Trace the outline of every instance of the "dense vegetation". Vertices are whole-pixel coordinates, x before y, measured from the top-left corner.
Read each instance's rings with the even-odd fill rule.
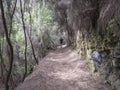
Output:
[[[56,48],[59,44],[58,39],[59,41],[59,37],[64,37],[65,33],[60,31],[62,30],[62,29],[55,20],[55,13],[53,12],[54,10],[49,8],[49,7],[44,0],[40,1],[36,0],[7,0],[3,1],[1,0],[0,3],[1,8],[0,19],[0,66],[0,77],[5,85],[6,89],[7,90],[10,88],[15,87],[19,82],[24,81],[25,77],[31,73],[33,68],[35,64],[38,64],[39,60],[43,57],[44,57],[48,50],[52,49],[56,49]]]
[[[6,90],[8,90],[9,86],[14,87],[20,82],[24,80],[26,76],[30,74],[32,69],[35,64],[38,64],[39,60],[51,49],[55,49],[59,44],[59,37],[64,37],[67,41],[68,45],[72,46],[73,48],[77,50],[81,57],[81,58],[86,60],[86,65],[88,65],[89,69],[93,72],[95,68],[90,60],[90,55],[92,51],[98,50],[101,55],[104,66],[102,69],[97,69],[97,73],[103,80],[107,80],[111,82],[112,89],[116,88],[118,90],[118,86],[120,82],[120,25],[120,7],[119,9],[120,1],[118,0],[10,0],[12,1],[7,0],[3,1],[1,0],[0,3],[1,8],[0,19],[0,61],[0,76],[2,80],[6,87]],[[7,74],[7,79],[6,77]]]

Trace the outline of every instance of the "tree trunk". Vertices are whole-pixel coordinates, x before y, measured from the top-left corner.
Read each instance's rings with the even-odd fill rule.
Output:
[[[29,9],[29,13],[30,23],[30,31],[28,35],[30,42],[32,50],[33,56],[37,64],[38,64],[38,60],[35,54],[34,46],[33,45],[31,37],[32,35],[31,30],[32,32],[32,19],[31,14]]]
[[[13,56],[14,58],[13,53],[13,47],[11,41],[9,37],[8,29],[6,23],[5,15],[4,14],[3,2],[4,1],[0,0],[0,5],[1,9],[2,19],[4,27],[6,39],[7,43],[9,47],[10,55],[9,54],[10,65],[9,69],[6,80],[5,85],[5,90],[9,90],[9,82],[12,70],[13,62]]]

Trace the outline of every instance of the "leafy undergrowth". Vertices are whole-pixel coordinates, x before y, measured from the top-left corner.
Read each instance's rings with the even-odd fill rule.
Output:
[[[85,61],[80,59],[79,55],[73,50],[69,48],[65,48],[63,49],[59,49],[55,51],[51,51],[43,60],[39,62],[39,65],[35,67],[33,73],[26,78],[23,84],[22,82],[15,90],[108,90],[104,84],[102,82],[97,76],[91,75],[91,74],[86,65],[85,66]]]

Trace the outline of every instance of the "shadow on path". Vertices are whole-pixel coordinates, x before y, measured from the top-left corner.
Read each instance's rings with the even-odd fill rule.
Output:
[[[51,51],[42,61],[40,61],[38,66],[36,66],[36,67],[32,74],[28,76],[22,84],[18,86],[15,90],[107,90],[103,84],[101,82],[96,76],[91,76],[90,73],[85,65],[85,64],[84,60],[80,60],[80,58],[78,54],[73,50],[69,48],[65,48],[63,49],[59,49],[55,51]]]

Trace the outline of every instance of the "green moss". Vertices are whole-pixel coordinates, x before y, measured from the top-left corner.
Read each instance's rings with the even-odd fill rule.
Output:
[[[86,64],[89,70],[92,70],[92,63],[88,61],[87,63],[86,61]]]

